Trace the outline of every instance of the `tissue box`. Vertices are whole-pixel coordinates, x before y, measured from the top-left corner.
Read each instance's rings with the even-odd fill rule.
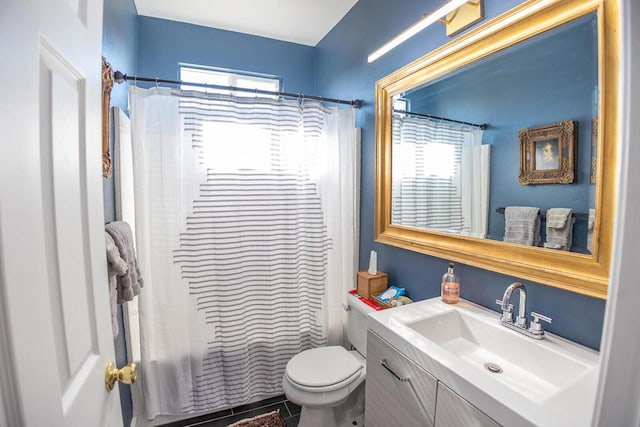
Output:
[[[388,278],[386,273],[379,271],[374,275],[369,274],[367,271],[359,271],[357,274],[357,293],[362,297],[369,300],[374,295],[379,294],[388,288]]]

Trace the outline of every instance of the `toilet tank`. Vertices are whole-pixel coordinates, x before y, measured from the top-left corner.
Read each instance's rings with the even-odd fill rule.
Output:
[[[376,311],[375,309],[361,301],[358,297],[349,293],[347,296],[347,303],[350,308],[347,312],[347,337],[350,344],[361,354],[366,358],[367,317],[369,313]]]

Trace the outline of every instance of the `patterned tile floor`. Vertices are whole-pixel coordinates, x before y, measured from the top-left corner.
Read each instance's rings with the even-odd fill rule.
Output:
[[[278,411],[286,423],[287,427],[297,427],[299,422],[301,407],[287,400],[285,395],[281,395],[276,397],[226,410],[181,421],[163,425],[162,427],[225,427],[242,419],[249,418],[273,411]]]

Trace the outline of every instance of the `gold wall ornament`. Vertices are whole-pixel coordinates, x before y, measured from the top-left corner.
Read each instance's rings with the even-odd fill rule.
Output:
[[[103,177],[107,178],[111,177],[112,169],[112,161],[110,153],[110,104],[111,92],[114,82],[114,73],[111,66],[103,56],[102,58],[102,171]]]
[[[374,240],[378,242],[507,275],[602,299],[606,299],[611,265],[617,186],[619,96],[620,62],[621,42],[620,35],[621,23],[620,0],[526,0],[505,13],[462,35],[377,81],[375,87],[375,170]],[[392,223],[392,160],[393,98],[438,80],[468,65],[485,59],[495,53],[592,13],[597,19],[598,109],[597,155],[595,159],[595,188],[592,201],[595,208],[593,231],[593,245],[591,253],[576,253],[515,244],[400,225]]]

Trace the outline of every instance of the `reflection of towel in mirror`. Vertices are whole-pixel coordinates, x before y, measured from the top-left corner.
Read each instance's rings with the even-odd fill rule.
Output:
[[[118,334],[117,307],[117,276],[125,274],[128,268],[126,262],[121,258],[120,253],[113,239],[109,233],[105,232],[105,239],[107,260],[108,272],[108,281],[111,312],[112,328],[114,339]]]
[[[537,246],[540,239],[540,225],[539,208],[533,207],[510,206],[505,208],[505,231],[503,240],[506,242]]]
[[[588,218],[587,241],[587,248],[590,253],[593,253],[593,237],[595,218],[595,209],[589,209]]]
[[[546,248],[565,250],[570,250],[572,243],[573,225],[575,221],[572,215],[572,209],[566,208],[552,208],[547,210],[546,219],[546,240],[543,246]]]
[[[129,224],[122,221],[115,221],[105,226],[106,232],[110,234],[119,250],[121,258],[127,263],[128,268],[125,274],[118,276],[118,292],[117,297],[118,303],[123,303],[131,300],[138,294],[143,286],[143,282],[136,258],[133,237]]]

